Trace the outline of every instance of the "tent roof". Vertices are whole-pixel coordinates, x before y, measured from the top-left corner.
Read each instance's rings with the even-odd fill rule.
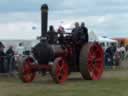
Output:
[[[100,36],[98,36],[98,41],[103,42],[118,42],[118,41],[108,38]]]

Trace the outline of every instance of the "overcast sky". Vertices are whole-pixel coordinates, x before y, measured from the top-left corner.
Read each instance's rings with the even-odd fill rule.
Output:
[[[71,24],[77,21],[79,22],[84,21],[89,30],[89,31],[93,31],[97,34],[102,36],[115,37],[128,37],[128,0],[1,0],[0,3],[0,39],[7,38],[17,38],[15,39],[23,38],[27,39],[28,38],[35,38],[40,35],[40,7],[43,3],[47,3],[49,7],[49,25],[53,24],[56,26],[60,25],[60,24],[63,20],[64,24]],[[36,30],[32,30],[32,26],[36,26]]]

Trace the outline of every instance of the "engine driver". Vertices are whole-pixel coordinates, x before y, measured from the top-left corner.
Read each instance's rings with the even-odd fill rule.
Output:
[[[52,25],[49,27],[48,36],[48,40],[49,44],[55,44],[57,40],[57,33],[55,31],[53,26]]]
[[[75,65],[74,69],[75,68],[74,70],[80,70],[78,69],[79,67],[78,68],[79,64],[78,66],[79,62],[80,51],[83,44],[88,42],[88,29],[86,28],[84,23],[80,24],[82,25],[80,27],[78,22],[75,23],[75,27],[72,31],[72,35],[73,47],[73,61],[75,62],[73,62]]]

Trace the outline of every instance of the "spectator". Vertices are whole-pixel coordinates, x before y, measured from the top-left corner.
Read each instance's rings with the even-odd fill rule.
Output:
[[[121,54],[121,58],[123,61],[125,56],[126,50],[124,46],[123,46],[120,47]]]
[[[121,56],[120,55],[120,51],[117,47],[114,55],[114,56],[113,60],[114,58],[114,63],[115,67],[116,67],[120,66],[120,62]]]
[[[6,72],[13,73],[11,72],[15,71],[16,67],[15,63],[15,59],[14,55],[15,53],[13,49],[13,46],[10,46],[8,50],[6,51],[7,61],[6,68]]]
[[[15,53],[13,49],[13,46],[10,46],[6,52],[7,55],[9,55],[13,56]]]
[[[1,41],[0,43],[0,73],[4,73],[5,71],[5,65],[4,67],[5,60],[5,56],[4,49],[5,47],[3,43]]]
[[[16,49],[17,55],[23,55],[23,53],[25,50],[24,45],[23,47],[23,43],[19,43],[19,45]]]
[[[105,62],[107,66],[112,67],[113,65],[113,59],[114,53],[113,55],[112,45],[106,49],[105,54]]]
[[[128,59],[128,44],[125,49],[126,49],[125,59]]]

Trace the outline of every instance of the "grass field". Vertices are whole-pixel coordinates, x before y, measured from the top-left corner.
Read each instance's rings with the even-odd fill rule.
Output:
[[[108,71],[104,72],[102,79],[98,81],[86,81],[82,79],[79,73],[73,73],[72,76],[70,76],[69,80],[64,83],[65,84],[59,85],[55,84],[51,79],[49,76],[39,78],[37,77],[35,81],[33,83],[27,84],[22,83],[18,78],[3,77],[0,77],[0,96],[128,96],[128,70],[117,70],[113,71]]]

